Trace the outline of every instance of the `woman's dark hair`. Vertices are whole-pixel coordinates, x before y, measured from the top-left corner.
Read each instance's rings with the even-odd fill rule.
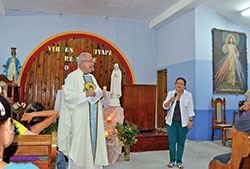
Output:
[[[45,106],[41,103],[37,101],[35,101],[30,104],[28,106],[25,111],[25,113],[29,113],[41,111],[45,110]],[[30,122],[29,124],[26,122],[23,123],[26,127],[30,129],[30,127],[44,120],[46,118],[44,117],[34,117]]]
[[[177,78],[175,83],[179,80],[183,80],[184,82],[184,86],[186,86],[186,80],[184,78],[180,77]]]
[[[10,116],[11,118],[11,108],[9,103],[4,97],[0,95],[0,103],[1,101],[0,105],[1,103],[0,108],[0,125],[2,125]]]

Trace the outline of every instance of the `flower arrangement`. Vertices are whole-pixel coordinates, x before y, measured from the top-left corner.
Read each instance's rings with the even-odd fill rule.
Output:
[[[127,145],[131,146],[137,142],[136,135],[137,135],[139,131],[137,127],[138,126],[132,123],[130,125],[130,122],[126,120],[125,123],[127,124],[125,125],[118,123],[117,122],[115,128],[117,129],[117,133],[116,134],[118,137],[121,143],[121,145]]]
[[[135,145],[137,141],[136,137],[139,131],[137,127],[137,125],[133,124],[126,120],[125,123],[127,124],[125,125],[118,123],[117,122],[115,127],[117,131],[116,133],[115,133],[120,141],[121,145],[125,146],[124,147],[124,159],[125,161],[129,161],[130,159],[130,146]]]
[[[13,111],[16,115],[16,120],[19,120],[19,115],[21,111],[21,109],[26,107],[26,103],[21,103],[21,104],[18,102],[17,102],[13,104]]]

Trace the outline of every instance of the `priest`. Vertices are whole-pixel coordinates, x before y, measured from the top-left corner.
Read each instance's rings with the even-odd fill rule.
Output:
[[[70,73],[65,80],[64,90],[61,102],[60,114],[58,132],[58,143],[59,151],[61,151],[69,158],[69,169],[100,169],[104,166],[108,165],[108,161],[104,131],[104,125],[102,113],[102,104],[100,100],[101,97],[105,97],[106,93],[100,89],[95,77],[91,73],[94,69],[94,63],[95,61],[90,53],[85,52],[78,55],[78,69]]]

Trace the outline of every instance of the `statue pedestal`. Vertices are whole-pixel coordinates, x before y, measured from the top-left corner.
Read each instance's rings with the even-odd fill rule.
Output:
[[[116,162],[119,157],[120,153],[121,155],[121,150],[122,146],[120,145],[119,140],[115,134],[115,126],[117,122],[122,123],[123,123],[124,117],[124,111],[122,107],[105,107],[104,106],[103,111],[104,126],[105,130],[109,133],[109,135],[106,139],[106,141],[108,157],[109,164],[112,164]],[[108,117],[112,118],[111,119],[111,121],[107,121]]]
[[[111,98],[109,101],[109,106],[112,107],[120,107],[120,102],[119,98]]]

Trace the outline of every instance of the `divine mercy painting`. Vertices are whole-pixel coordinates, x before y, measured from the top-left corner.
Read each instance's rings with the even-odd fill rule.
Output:
[[[213,94],[244,94],[247,89],[247,64],[246,41],[246,34],[244,33],[216,29],[212,29],[213,47]]]

